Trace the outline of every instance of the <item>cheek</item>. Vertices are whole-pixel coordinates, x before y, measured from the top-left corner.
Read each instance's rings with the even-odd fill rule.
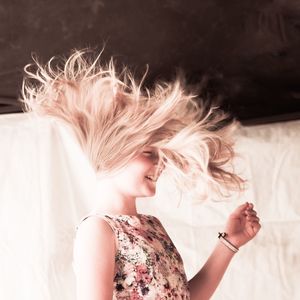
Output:
[[[120,177],[120,181],[118,181],[124,185],[124,186],[129,185],[134,185],[143,181],[144,181],[146,175],[148,175],[150,168],[151,170],[151,165],[139,162],[133,162],[132,164],[125,169]]]
[[[140,157],[135,160],[131,161],[123,171],[119,174],[118,179],[118,185],[123,188],[121,189],[125,189],[127,190],[137,186],[145,182],[146,179],[145,176],[150,174],[151,173],[154,166],[151,160],[145,157]]]
[[[140,158],[132,163],[130,167],[130,172],[131,174],[135,174],[135,176],[139,176],[137,177],[143,176],[143,177],[148,174],[149,170],[152,170],[150,169],[154,167],[153,166],[152,161],[146,158]]]

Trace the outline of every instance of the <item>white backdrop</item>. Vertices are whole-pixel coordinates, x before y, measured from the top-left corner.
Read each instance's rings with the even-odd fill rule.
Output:
[[[79,221],[92,207],[94,196],[95,178],[92,170],[69,129],[50,118],[34,118],[30,113],[22,114],[0,115],[0,299],[19,300],[75,300],[75,279],[72,267],[72,251],[75,228]],[[183,257],[187,274],[189,278],[195,274],[205,261],[217,241],[217,232],[222,229],[228,215],[235,207],[245,201],[253,201],[261,218],[262,228],[257,238],[241,249],[232,262],[212,300],[257,299],[287,300],[300,299],[299,277],[300,273],[300,121],[291,122],[241,128],[237,135],[237,149],[242,157],[237,163],[238,167],[249,180],[249,188],[245,194],[225,202],[208,201],[201,204],[192,204],[188,195],[180,196],[164,178],[159,183],[160,191],[154,199],[139,199],[138,206],[140,212],[153,214],[160,218]]]

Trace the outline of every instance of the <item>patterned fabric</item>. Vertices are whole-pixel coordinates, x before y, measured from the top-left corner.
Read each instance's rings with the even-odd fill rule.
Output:
[[[182,259],[170,238],[159,220],[153,216],[140,214],[136,216],[123,215],[113,216],[99,216],[105,219],[111,227],[116,236],[117,250],[115,259],[116,271],[114,279],[114,286],[113,299],[140,300],[146,299],[150,300],[175,299],[190,299],[187,280],[184,269]]]

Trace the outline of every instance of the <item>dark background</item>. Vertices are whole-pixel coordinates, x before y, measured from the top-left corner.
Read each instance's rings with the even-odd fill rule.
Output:
[[[188,83],[202,86],[202,97],[222,100],[222,106],[245,124],[253,124],[300,119],[300,0],[294,0],[241,0],[193,0],[189,1],[177,0],[50,0],[6,0],[0,0],[0,113],[10,113],[22,111],[17,99],[20,94],[24,65],[30,63],[32,53],[36,54],[43,63],[55,55],[69,55],[71,49],[91,47],[98,51],[106,44],[101,60],[106,61],[113,55],[119,65],[127,64],[138,78],[149,64],[149,71],[146,81],[147,86],[160,79],[172,79],[179,69],[184,70]]]

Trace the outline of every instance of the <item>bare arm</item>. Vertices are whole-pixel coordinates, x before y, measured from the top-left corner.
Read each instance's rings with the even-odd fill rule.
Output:
[[[205,264],[201,269],[189,282],[189,287],[192,300],[200,299],[203,300],[210,299],[220,282],[231,260],[235,253],[219,242],[214,249],[212,253],[208,259]]]
[[[115,254],[115,238],[112,230],[105,220],[97,217],[89,217],[80,225],[78,229],[74,246],[74,261],[76,269],[76,288],[77,300],[111,300],[113,293],[113,283]]]
[[[210,299],[220,282],[229,264],[235,253],[219,241],[212,253],[200,271],[189,281],[189,287],[192,300],[205,300]],[[256,215],[256,213],[253,209],[253,204],[245,203],[237,208],[230,216],[225,229],[228,234],[228,238],[226,237],[232,244],[239,248],[253,238],[254,238],[260,229],[259,219]]]

